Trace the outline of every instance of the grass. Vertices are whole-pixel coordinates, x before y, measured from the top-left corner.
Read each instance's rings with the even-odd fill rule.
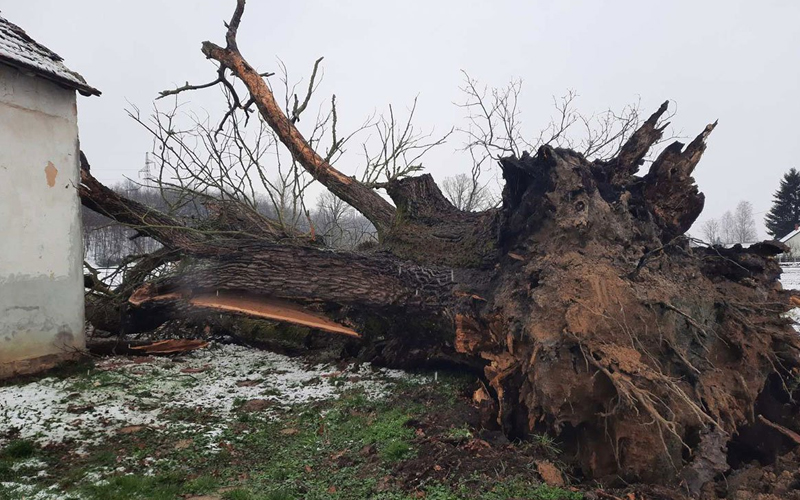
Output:
[[[15,464],[34,457],[38,453],[38,448],[33,442],[25,440],[13,440],[0,451],[0,482],[5,481],[10,481],[15,479],[19,472],[18,470],[15,470]]]
[[[447,436],[448,438],[454,440],[467,440],[473,438],[473,433],[469,426],[465,424],[457,427],[452,428],[448,431]]]
[[[382,478],[393,478],[399,468],[425,458],[416,430],[417,424],[435,411],[445,413],[464,403],[462,395],[469,378],[439,373],[438,382],[421,386],[398,380],[392,397],[373,401],[361,390],[347,390],[344,377],[339,399],[297,405],[281,411],[278,418],[268,418],[259,413],[236,413],[229,420],[195,409],[175,408],[166,413],[166,421],[178,425],[115,436],[102,445],[90,446],[83,457],[70,454],[70,447],[43,450],[30,441],[14,440],[0,451],[0,482],[20,480],[18,463],[34,458],[47,462],[48,477],[27,478],[39,491],[53,487],[66,494],[88,500],[178,499],[198,495],[212,495],[225,500],[338,500],[370,498],[381,500],[410,500],[423,494],[428,500],[487,499],[579,500],[582,495],[560,488],[552,488],[531,479],[535,475],[529,471],[500,479],[496,475],[484,474],[468,479],[447,476],[429,477],[413,487],[398,488],[397,483],[381,484]],[[477,430],[460,423],[442,427],[440,436],[451,447],[475,439]],[[73,374],[75,390],[114,382],[108,374],[88,371]],[[0,499],[28,497],[0,484]],[[554,447],[553,443],[537,437],[536,445]]]
[[[12,460],[19,460],[33,457],[36,452],[37,448],[33,442],[26,440],[14,440],[5,447],[0,453],[0,457]]]
[[[555,440],[549,435],[543,433],[541,434],[535,434],[531,436],[531,442],[539,446],[545,451],[553,455],[558,455],[560,452],[560,450],[556,444]]]
[[[91,498],[99,500],[131,500],[138,499],[173,500],[186,490],[180,477],[174,474],[164,474],[155,476],[147,476],[127,475],[113,477],[105,483],[89,485],[80,492]]]

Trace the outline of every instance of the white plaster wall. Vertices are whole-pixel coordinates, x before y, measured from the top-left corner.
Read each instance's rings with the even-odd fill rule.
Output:
[[[83,255],[79,197],[76,188],[79,182],[79,156],[76,93],[41,78],[30,76],[0,64],[0,365],[28,359],[71,352],[84,346],[82,259]]]
[[[785,244],[790,247],[792,256],[800,256],[800,234],[798,234],[786,241]]]

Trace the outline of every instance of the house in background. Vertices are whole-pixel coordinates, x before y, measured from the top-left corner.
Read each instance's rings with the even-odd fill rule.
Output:
[[[58,55],[33,40],[19,27],[0,17],[0,378],[48,368],[65,359],[75,356],[84,346],[84,295],[82,269],[83,249],[79,199],[76,188],[80,182],[76,92],[89,96],[101,94],[78,74],[69,70]]]
[[[791,249],[787,256],[785,253],[782,257],[782,260],[793,260],[799,256],[800,256],[800,227],[796,225],[794,230],[782,238],[781,237],[780,242],[785,244]]]

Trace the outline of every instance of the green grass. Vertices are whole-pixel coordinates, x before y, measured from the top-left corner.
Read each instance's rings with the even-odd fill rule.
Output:
[[[112,477],[107,483],[85,486],[80,492],[92,499],[101,500],[136,500],[140,499],[165,500],[173,500],[185,491],[184,482],[180,477],[174,474],[165,474],[156,476],[146,476],[128,475]]]
[[[18,473],[12,469],[16,463],[33,457],[37,455],[39,448],[33,442],[26,440],[14,440],[7,444],[0,452],[0,481],[10,481],[15,479]]]
[[[399,396],[383,400],[370,400],[362,390],[344,391],[339,399],[296,406],[283,411],[278,418],[268,418],[258,413],[236,413],[224,419],[190,409],[174,408],[165,415],[167,421],[182,425],[160,429],[148,429],[125,435],[117,435],[99,446],[89,446],[85,456],[77,458],[65,450],[42,450],[30,441],[13,441],[0,451],[0,481],[14,481],[17,474],[12,468],[16,462],[35,457],[47,461],[49,477],[35,479],[34,484],[41,490],[56,484],[60,490],[87,500],[179,499],[195,495],[217,495],[226,500],[340,500],[370,498],[381,500],[412,500],[419,492],[400,490],[393,485],[379,487],[380,478],[390,477],[409,460],[423,459],[412,421],[422,421],[432,410],[445,411],[452,405],[463,404],[462,397],[471,378],[440,373],[438,382],[426,385],[424,391],[436,396],[434,404],[424,398],[402,397],[403,391],[419,388],[410,382],[399,381],[394,390]],[[545,486],[530,478],[536,474],[528,472],[500,480],[487,474],[465,479],[424,480],[418,487],[428,500],[488,499],[577,500],[583,496],[564,489]],[[75,381],[75,386],[94,387],[118,382],[112,375],[81,373]],[[441,438],[457,441],[471,440],[475,430],[466,425],[456,424],[441,430]],[[544,436],[525,446],[555,447]],[[0,499],[21,497],[0,486]],[[205,429],[223,427],[222,434],[210,437]],[[137,385],[138,392],[147,390]]]
[[[15,440],[8,444],[0,453],[0,457],[12,460],[20,460],[29,458],[34,456],[37,450],[36,446],[33,442],[26,440]]]
[[[467,440],[472,438],[473,436],[472,430],[470,429],[468,425],[465,424],[458,427],[454,427],[449,430],[447,434],[447,438],[454,440]]]
[[[233,490],[227,491],[222,495],[223,500],[255,500],[255,496],[250,492],[244,489],[237,489]]]
[[[574,492],[558,487],[549,486],[545,484],[537,484],[518,479],[499,485],[493,490],[487,494],[484,498],[488,500],[503,500],[511,498],[524,498],[530,500],[582,500],[584,497],[582,493]]]
[[[550,436],[546,434],[542,433],[543,434],[534,434],[531,438],[532,443],[536,444],[540,447],[545,451],[551,454],[556,455],[560,453],[560,450],[557,445],[554,439]]]
[[[214,491],[219,488],[219,483],[217,479],[207,475],[202,475],[186,483],[183,488],[184,492],[194,494],[196,495],[208,493]]]

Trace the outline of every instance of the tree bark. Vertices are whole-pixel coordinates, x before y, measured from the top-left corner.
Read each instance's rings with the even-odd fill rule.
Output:
[[[311,148],[303,136],[281,109],[264,79],[241,55],[231,37],[229,29],[228,46],[223,48],[210,42],[204,42],[202,48],[204,54],[232,71],[246,86],[260,113],[294,157],[313,177],[324,185],[334,194],[355,208],[371,221],[380,232],[386,231],[391,225],[394,214],[394,208],[376,192],[354,179],[343,174],[332,166]],[[229,26],[237,26],[241,15],[238,10]],[[243,10],[244,2],[240,0],[239,4]]]

